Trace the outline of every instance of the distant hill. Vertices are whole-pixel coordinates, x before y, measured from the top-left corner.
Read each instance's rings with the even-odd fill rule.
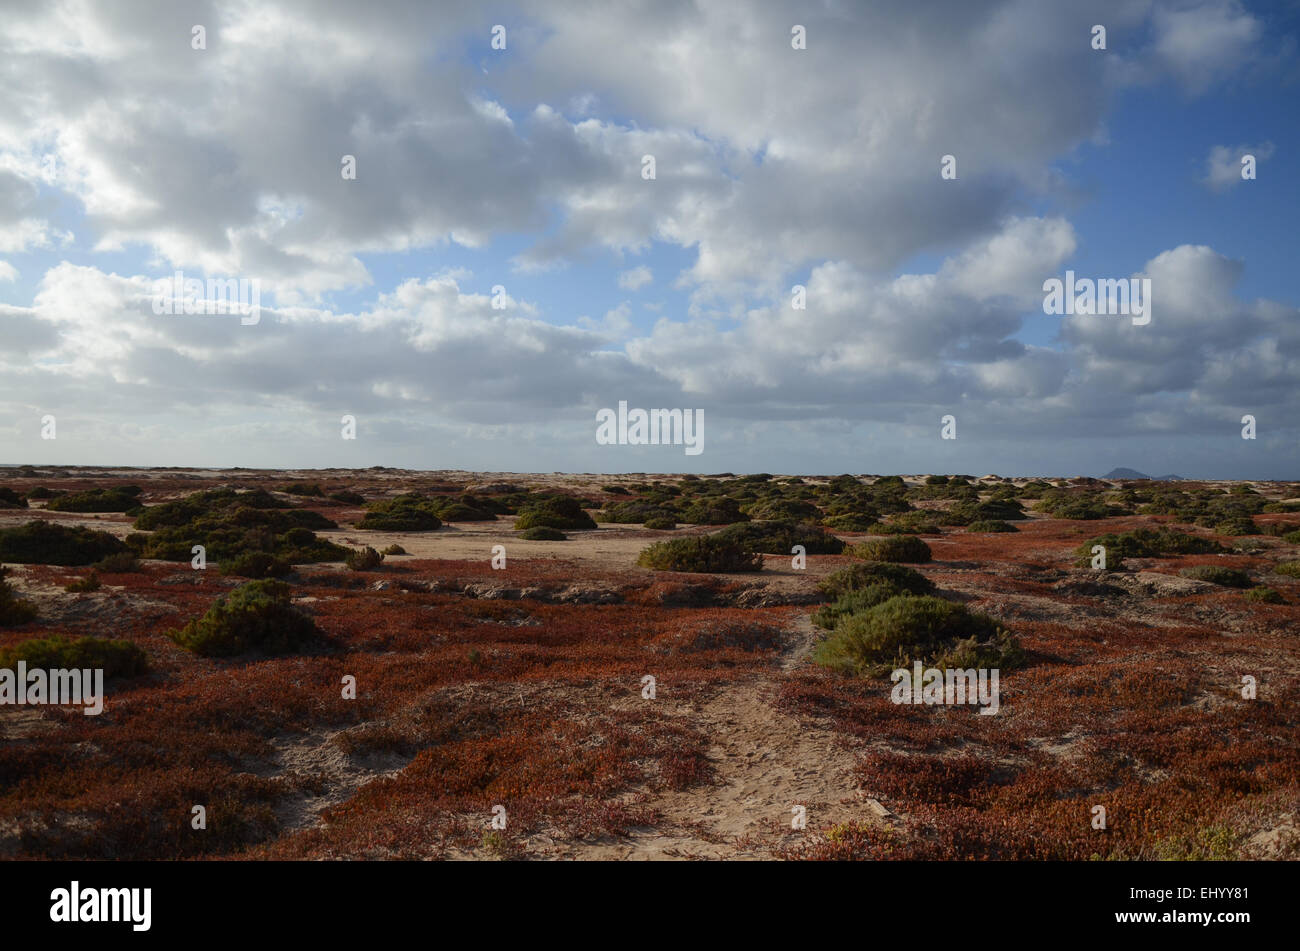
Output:
[[[1166,481],[1182,481],[1182,477],[1175,475],[1165,475],[1157,477],[1152,477],[1136,470],[1120,467],[1112,470],[1101,478],[1109,480],[1143,480]]]

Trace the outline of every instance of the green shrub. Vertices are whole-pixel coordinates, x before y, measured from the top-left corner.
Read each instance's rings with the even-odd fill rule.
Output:
[[[292,565],[267,552],[259,551],[250,551],[242,553],[234,558],[223,560],[220,565],[221,574],[228,576],[236,576],[254,579],[281,577],[292,572]]]
[[[1236,537],[1261,534],[1260,529],[1250,517],[1240,516],[1219,521],[1213,525],[1213,530],[1216,534]]]
[[[1185,554],[1213,554],[1225,551],[1223,547],[1211,539],[1167,528],[1141,528],[1125,533],[1108,533],[1085,542],[1076,549],[1080,565],[1090,563],[1091,549],[1094,545],[1103,545],[1106,549],[1108,567],[1115,568],[1123,558],[1154,558]]]
[[[1055,517],[1074,520],[1094,520],[1128,513],[1123,507],[1108,504],[1096,493],[1078,493],[1063,489],[1053,489],[1044,493],[1036,508]]]
[[[319,484],[311,484],[300,482],[295,482],[283,487],[280,491],[287,494],[298,496],[324,498],[324,493]]]
[[[888,582],[878,582],[848,592],[840,596],[830,604],[821,606],[811,617],[813,624],[826,629],[833,629],[841,617],[866,610],[895,597],[909,593],[898,585]]]
[[[39,486],[32,489],[26,493],[26,498],[22,507],[27,507],[26,500],[35,499],[42,500],[55,498],[66,493],[59,490],[55,490],[44,486]]]
[[[559,541],[567,540],[568,536],[560,530],[544,526],[538,526],[526,530],[521,533],[520,538],[526,540]]]
[[[671,518],[653,518],[646,520],[643,524],[646,529],[657,530],[671,530],[676,528],[676,522]]]
[[[644,524],[652,520],[672,520],[675,526],[678,514],[674,508],[641,500],[632,500],[608,505],[599,513],[599,520],[606,523],[623,524]]]
[[[627,488],[620,485],[614,484],[607,484],[602,486],[602,491],[611,494],[625,496],[630,494]]]
[[[900,513],[888,521],[875,523],[867,529],[869,534],[882,535],[940,534],[940,528],[936,516],[932,513],[921,510]]]
[[[349,551],[344,560],[347,567],[354,571],[369,571],[377,569],[384,560],[384,555],[372,547],[366,547]]]
[[[1272,604],[1283,604],[1287,603],[1281,594],[1274,589],[1266,586],[1256,586],[1244,592],[1244,597],[1248,600]]]
[[[1300,578],[1300,561],[1282,562],[1274,566],[1272,570],[1276,573],[1287,576]]]
[[[247,582],[216,601],[205,615],[188,623],[181,629],[169,632],[169,636],[182,647],[206,657],[234,656],[255,650],[268,654],[288,653],[303,645],[319,633],[312,619],[290,604],[290,585],[280,581],[267,579]]]
[[[373,501],[366,506],[367,514],[357,523],[359,528],[386,531],[406,531],[413,532],[438,530],[443,524],[437,513],[438,503],[415,493],[406,493],[392,499]]]
[[[822,516],[820,509],[812,503],[795,499],[777,498],[756,503],[748,509],[748,517],[755,520],[782,521],[820,520]]]
[[[73,640],[62,635],[23,641],[6,648],[0,648],[0,668],[14,669],[21,660],[30,668],[49,669],[103,669],[105,678],[120,676],[131,677],[147,672],[149,666],[147,653],[137,645],[129,641],[83,637]]]
[[[73,581],[66,585],[64,590],[70,593],[81,593],[92,592],[100,589],[101,585],[100,579],[96,571],[92,569],[86,577]]]
[[[0,627],[8,627],[24,624],[34,619],[37,615],[37,610],[33,605],[26,601],[19,599],[11,585],[6,581],[7,569],[0,564]]]
[[[365,498],[355,491],[346,490],[329,494],[329,499],[342,503],[350,505],[365,505]]]
[[[736,499],[724,498],[699,499],[687,506],[680,517],[680,521],[689,524],[714,525],[725,525],[740,522],[748,521],[750,517],[742,512]]]
[[[847,514],[830,516],[824,520],[824,525],[833,531],[859,533],[869,531],[878,519],[871,515]]]
[[[935,585],[922,574],[903,565],[886,562],[870,562],[872,563],[853,564],[829,574],[819,582],[818,587],[824,594],[834,598],[875,585],[889,584],[904,592],[916,594],[928,594],[934,591]]]
[[[845,548],[844,542],[819,526],[791,521],[753,521],[729,525],[714,536],[755,552],[790,556],[795,545],[802,545],[808,554],[841,554]]]
[[[27,499],[8,487],[0,486],[0,509],[10,509],[29,508]],[[45,496],[30,496],[33,497],[47,497]]]
[[[1014,525],[1006,521],[998,520],[976,520],[965,527],[968,533],[1015,533],[1020,530]]]
[[[514,527],[519,530],[523,530],[535,527],[546,527],[564,530],[575,530],[596,529],[596,523],[582,507],[581,501],[573,497],[556,495],[528,504],[521,509]]]
[[[816,648],[813,659],[827,667],[861,676],[875,676],[900,667],[910,667],[916,661],[936,667],[1012,669],[1023,664],[1024,654],[1015,638],[993,618],[969,611],[966,607],[932,596],[899,595],[863,611],[842,615],[831,635]]]
[[[382,553],[386,556],[402,555],[406,555],[409,553],[401,546],[394,543],[385,548]]]
[[[36,520],[14,528],[0,530],[0,562],[47,564],[65,566],[88,565],[108,556],[126,551],[126,546],[114,536],[106,532],[40,520]]]
[[[496,517],[494,512],[472,506],[463,502],[449,499],[443,504],[438,505],[436,510],[438,515],[444,522],[457,521],[493,521]]]
[[[95,563],[94,569],[105,574],[128,573],[137,573],[143,570],[139,561],[131,551],[124,551],[109,555]]]
[[[1208,582],[1218,585],[1237,588],[1249,588],[1252,583],[1247,573],[1241,570],[1218,566],[1204,565],[1181,568],[1179,572],[1180,577]]]
[[[138,497],[142,491],[137,487],[121,487],[108,489],[99,488],[64,494],[49,500],[46,506],[47,510],[80,513],[126,512],[141,506]]]
[[[688,572],[746,572],[762,570],[762,558],[760,554],[738,542],[721,537],[717,535],[671,539],[653,544],[643,550],[638,558],[638,565],[656,570]]]
[[[931,549],[925,542],[915,536],[896,535],[870,539],[854,547],[851,554],[864,561],[919,563],[928,563],[931,559]]]

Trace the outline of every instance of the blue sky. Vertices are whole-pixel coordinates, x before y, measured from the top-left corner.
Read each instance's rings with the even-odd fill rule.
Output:
[[[768,2],[563,4],[479,10],[470,5],[243,3],[16,4],[0,29],[6,89],[0,132],[0,462],[297,467],[373,465],[515,471],[988,472],[1053,475],[1100,474],[1115,466],[1216,478],[1295,478],[1300,455],[1300,304],[1295,287],[1297,184],[1297,5],[1208,0],[1078,3],[955,2],[878,7]],[[1154,320],[1143,328],[1109,316],[1045,316],[1041,282],[1069,270],[1091,279],[1152,278]],[[258,281],[263,310],[255,327],[230,319],[155,316],[153,281],[173,273]],[[596,409],[631,404],[704,411],[705,452],[687,457],[680,446],[599,446],[594,439]],[[1257,180],[1228,175],[1245,149],[1258,153]],[[957,181],[939,179],[940,155],[957,155]],[[343,149],[357,156],[357,180],[338,175]],[[339,438],[341,415],[359,418],[357,440]],[[1244,413],[1258,417],[1258,439],[1239,438]],[[807,26],[807,49],[790,48],[791,24]],[[1089,47],[1094,23],[1107,25],[1107,50]],[[789,306],[794,283],[808,287],[806,311]],[[958,439],[940,439],[942,415],[957,417]],[[495,24],[507,26],[507,49],[489,46]],[[58,438],[40,438],[45,415],[58,417]],[[640,176],[645,153],[656,155],[657,179]],[[206,48],[191,43],[193,24],[206,25]],[[496,284],[509,293],[504,310],[490,305]]]

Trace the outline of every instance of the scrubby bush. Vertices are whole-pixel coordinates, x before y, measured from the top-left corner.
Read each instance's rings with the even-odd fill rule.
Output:
[[[99,590],[101,586],[101,581],[96,571],[92,569],[86,577],[76,580],[65,585],[64,590],[70,593],[86,593]]]
[[[626,496],[630,494],[626,488],[620,485],[614,484],[602,485],[602,491],[603,491],[609,494]]]
[[[114,536],[106,532],[40,520],[35,520],[18,527],[0,530],[0,562],[47,564],[65,566],[89,565],[111,555],[126,551],[126,546]]]
[[[285,486],[280,490],[284,493],[297,496],[324,497],[324,493],[319,484],[311,484],[300,482],[296,482]]]
[[[39,486],[32,489],[26,493],[26,499],[21,507],[27,507],[26,500],[34,499],[43,500],[55,498],[66,493],[60,490],[56,490],[43,486]]]
[[[1128,510],[1120,506],[1108,504],[1101,496],[1094,492],[1078,492],[1062,489],[1053,489],[1044,493],[1035,509],[1058,518],[1077,520],[1093,520],[1128,514]]]
[[[1006,521],[998,520],[978,520],[972,522],[966,527],[968,532],[973,533],[1012,533],[1020,531],[1017,527]]]
[[[916,563],[928,563],[931,559],[931,549],[925,542],[914,536],[896,535],[870,539],[854,547],[851,553],[857,558],[866,561]]]
[[[37,615],[37,610],[33,605],[26,601],[19,599],[11,585],[6,581],[7,569],[0,564],[0,627],[6,627],[24,624],[34,619]]]
[[[812,623],[825,629],[833,629],[843,616],[867,610],[890,599],[907,593],[894,584],[881,582],[851,591],[840,596],[830,604],[823,605],[816,610],[811,617]]]
[[[8,487],[0,486],[0,509],[15,509],[28,507],[28,503],[27,499]]]
[[[567,540],[567,536],[561,531],[557,529],[544,526],[538,526],[526,530],[521,533],[520,538],[526,540],[557,541]]]
[[[385,556],[402,555],[409,554],[402,546],[394,543],[386,547],[382,552]]]
[[[357,523],[359,528],[386,531],[432,531],[441,528],[443,522],[437,513],[438,503],[415,493],[406,493],[392,499],[375,501],[367,504],[367,514]]]
[[[869,534],[879,535],[940,534],[940,529],[936,515],[920,509],[899,514],[887,521],[875,523],[867,529]]]
[[[822,516],[820,509],[813,503],[795,499],[775,498],[759,502],[749,507],[748,512],[749,518],[756,520],[781,521],[820,520]]]
[[[1213,530],[1216,534],[1236,537],[1261,534],[1260,529],[1250,517],[1240,516],[1219,521],[1213,525]]]
[[[366,547],[349,551],[344,560],[347,567],[354,571],[369,571],[377,569],[384,560],[384,555],[372,547]]]
[[[365,505],[365,498],[358,493],[350,490],[343,490],[329,495],[330,499],[344,504],[353,505]]]
[[[922,574],[903,565],[887,562],[874,562],[870,563],[853,564],[829,574],[819,582],[818,587],[824,594],[834,598],[875,585],[886,584],[894,586],[901,592],[916,594],[930,594],[934,589],[934,584]]]
[[[1167,528],[1140,528],[1129,532],[1119,533],[1108,533],[1085,542],[1076,549],[1081,564],[1090,562],[1092,546],[1101,545],[1106,548],[1108,564],[1114,568],[1122,558],[1154,558],[1185,554],[1211,554],[1224,552],[1223,547],[1211,539]]]
[[[28,668],[50,669],[103,669],[105,677],[133,677],[147,672],[149,666],[147,653],[139,646],[129,641],[83,637],[73,640],[62,635],[23,641],[6,648],[0,648],[0,669],[15,669],[20,661],[25,662]]]
[[[234,558],[223,560],[220,566],[221,574],[228,576],[236,576],[255,579],[282,577],[292,572],[292,565],[267,552],[259,551],[243,552]]]
[[[575,530],[596,529],[596,523],[582,507],[581,501],[570,496],[554,495],[529,504],[521,509],[514,527],[519,530],[523,530],[535,527],[546,527],[564,530]]]
[[[932,596],[899,595],[865,610],[842,616],[830,636],[816,648],[813,659],[827,667],[862,676],[877,676],[897,667],[910,667],[917,660],[927,667],[986,668],[1012,669],[1023,664],[1024,654],[1015,638],[993,618],[969,611],[966,607]]]
[[[842,514],[832,516],[824,519],[823,524],[829,529],[840,532],[859,533],[869,531],[876,522],[876,517],[869,515]]]
[[[1208,582],[1218,585],[1237,588],[1247,588],[1251,586],[1251,581],[1248,574],[1244,571],[1220,566],[1204,565],[1181,568],[1179,573],[1181,577]]]
[[[723,497],[697,500],[685,508],[680,517],[680,521],[689,524],[712,525],[725,525],[740,522],[748,521],[750,517],[742,512],[739,504],[736,500]]]
[[[646,529],[657,530],[671,530],[676,528],[676,523],[672,518],[660,517],[647,519],[643,524]]]
[[[143,568],[133,552],[125,551],[107,556],[94,564],[94,569],[105,574],[138,573]]]
[[[718,532],[716,537],[741,546],[751,551],[770,554],[791,555],[794,545],[802,545],[808,554],[841,554],[845,547],[844,542],[819,526],[791,521],[752,521],[730,525]]]
[[[315,536],[314,529],[337,527],[335,523],[312,510],[292,508],[261,491],[239,493],[227,488],[195,493],[183,499],[147,508],[136,520],[136,528],[154,530],[148,535],[137,533],[128,537],[128,543],[141,556],[170,561],[189,561],[197,544],[203,546],[208,558],[223,562],[235,559],[248,552],[264,552],[288,564],[342,560],[347,549]]]
[[[1280,563],[1274,566],[1272,570],[1276,573],[1287,576],[1300,578],[1300,561],[1292,561]]]
[[[1248,600],[1264,603],[1273,604],[1283,604],[1287,603],[1281,594],[1274,589],[1266,586],[1256,586],[1244,592],[1244,597]]]
[[[632,500],[608,505],[599,513],[599,521],[617,524],[644,524],[653,520],[672,520],[675,526],[678,516],[676,508],[640,500]]]
[[[495,513],[455,500],[447,500],[442,504],[438,505],[436,509],[438,515],[444,522],[457,521],[493,521],[496,517]]]
[[[762,558],[760,554],[738,542],[724,538],[718,535],[671,539],[655,543],[643,550],[638,558],[638,565],[656,570],[688,572],[746,572],[762,570]]]
[[[290,585],[280,581],[267,579],[247,582],[217,600],[205,615],[188,623],[181,629],[169,632],[169,636],[182,647],[206,657],[233,656],[256,650],[266,654],[288,653],[302,646],[319,633],[313,620],[290,603]]]
[[[111,488],[98,488],[64,494],[49,500],[46,505],[47,510],[80,513],[127,512],[140,507],[138,497],[142,491],[139,487],[130,486]]]

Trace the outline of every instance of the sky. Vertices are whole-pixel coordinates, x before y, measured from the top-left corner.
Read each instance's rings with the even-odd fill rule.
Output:
[[[279,468],[371,467],[559,472],[1102,474],[1116,466],[1193,478],[1300,479],[1300,299],[1296,289],[1300,164],[1300,2],[1219,0],[940,0],[936,2],[297,2],[0,2],[0,463]],[[1149,323],[1121,315],[1044,313],[1045,282],[1067,275],[1094,280],[1150,280]],[[598,442],[597,412],[620,405],[695,413],[701,448]],[[160,279],[239,280],[259,295],[256,316],[166,313]]]

